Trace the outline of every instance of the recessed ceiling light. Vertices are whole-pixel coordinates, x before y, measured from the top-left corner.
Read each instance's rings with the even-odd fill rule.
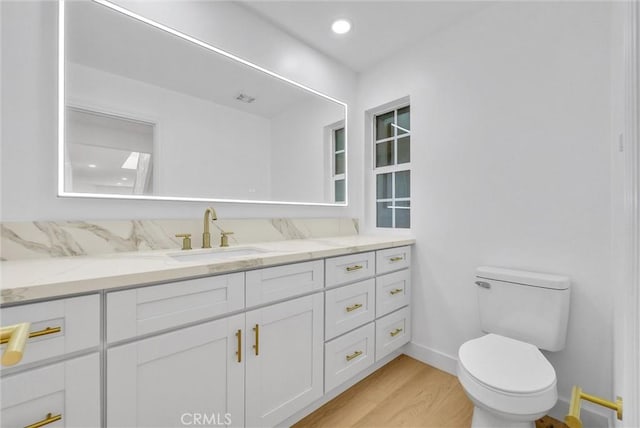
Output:
[[[129,179],[127,177],[123,177],[121,178],[123,181],[127,181]]]
[[[334,33],[339,34],[344,34],[350,31],[351,27],[351,23],[347,20],[343,19],[339,19],[339,20],[334,21],[331,28]]]
[[[96,165],[94,164],[88,164],[88,167],[91,168],[96,168]]]

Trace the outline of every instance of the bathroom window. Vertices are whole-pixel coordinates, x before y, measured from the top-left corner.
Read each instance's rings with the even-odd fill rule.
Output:
[[[373,120],[373,160],[375,183],[376,226],[382,228],[410,228],[410,186],[411,182],[410,163],[410,147],[411,143],[410,120],[410,105],[406,105],[374,115]]]
[[[345,132],[345,127],[343,121],[330,127],[330,131],[331,173],[331,189],[334,202],[339,203],[345,202],[346,198],[346,173],[346,155]]]

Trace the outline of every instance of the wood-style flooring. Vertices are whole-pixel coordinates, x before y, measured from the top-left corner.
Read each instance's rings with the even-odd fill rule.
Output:
[[[397,427],[468,428],[471,424],[473,405],[466,396],[456,377],[411,358],[405,355],[401,355],[386,365],[295,424],[293,428],[384,427]],[[554,419],[547,417],[536,422],[537,428],[563,428],[567,426]]]

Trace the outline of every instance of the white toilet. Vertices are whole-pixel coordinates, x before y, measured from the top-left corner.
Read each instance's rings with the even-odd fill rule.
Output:
[[[481,328],[487,335],[467,341],[459,348],[457,369],[459,380],[465,391],[474,404],[472,427],[511,428],[530,428],[535,426],[534,421],[543,416],[554,406],[557,400],[556,375],[554,369],[539,349],[550,351],[563,350],[565,343],[569,309],[570,281],[568,277],[490,267],[479,267],[476,274],[476,281],[480,311]]]

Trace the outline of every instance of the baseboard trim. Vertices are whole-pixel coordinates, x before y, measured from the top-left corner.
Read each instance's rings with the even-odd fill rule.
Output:
[[[457,376],[456,368],[457,366],[457,359],[454,357],[444,353],[414,342],[411,342],[405,346],[405,354],[415,359],[452,375]]]

